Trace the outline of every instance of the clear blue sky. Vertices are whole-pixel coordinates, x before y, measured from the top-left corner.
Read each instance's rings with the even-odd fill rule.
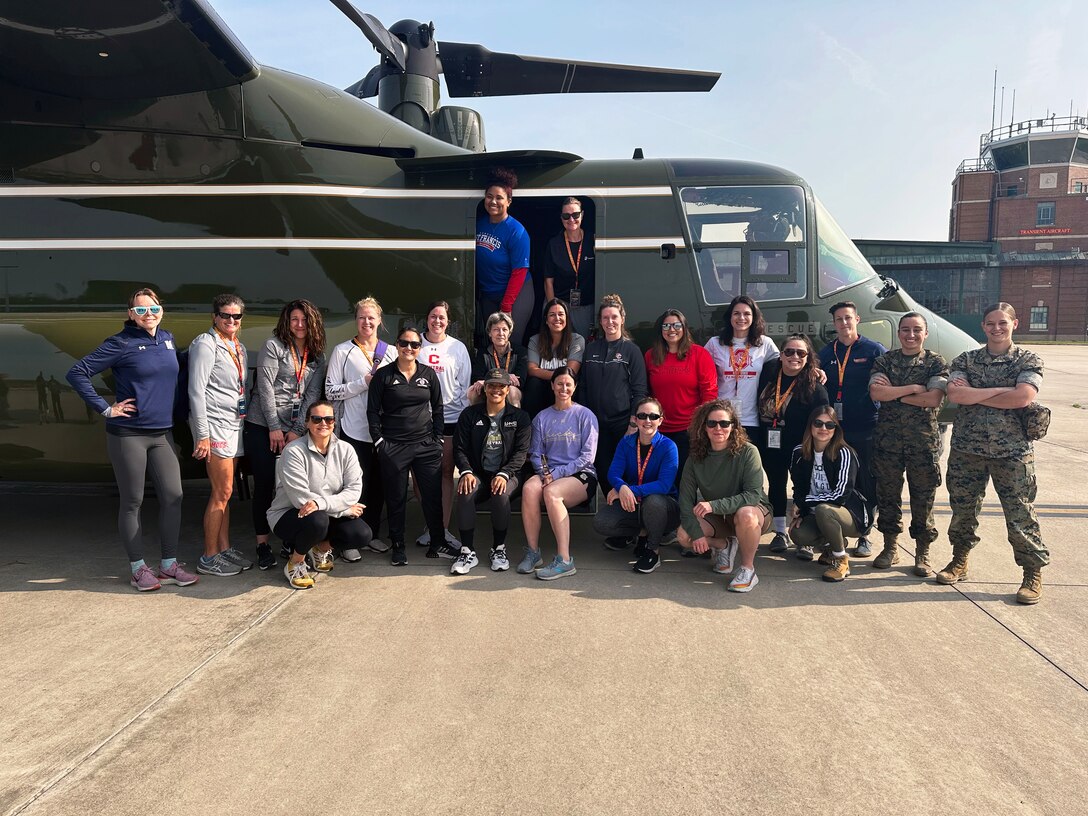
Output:
[[[489,150],[544,148],[567,150],[589,158],[626,158],[637,145],[649,156],[738,158],[783,166],[805,177],[853,238],[946,240],[951,181],[960,160],[977,155],[980,134],[990,129],[994,70],[1005,89],[1004,122],[1009,122],[1014,87],[1017,121],[1047,115],[1088,114],[1088,56],[1079,4],[1059,1],[1036,7],[1024,2],[878,2],[592,1],[443,3],[424,0],[412,3],[356,2],[356,7],[390,25],[403,17],[435,22],[437,39],[479,43],[496,50],[533,55],[720,71],[724,75],[710,94],[579,95],[460,100],[483,112]],[[365,75],[378,57],[361,33],[328,0],[211,0],[214,7],[259,61],[345,87]]]

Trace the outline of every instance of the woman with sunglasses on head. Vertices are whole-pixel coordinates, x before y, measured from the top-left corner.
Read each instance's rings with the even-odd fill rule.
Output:
[[[535,293],[529,269],[530,259],[530,238],[522,224],[508,214],[518,177],[509,169],[499,168],[494,170],[485,190],[484,212],[476,221],[476,322],[474,332],[474,346],[479,347],[485,343],[484,322],[486,316],[498,311],[512,315],[514,325],[521,327],[522,333],[527,327],[535,306]],[[523,337],[514,338],[515,344],[522,344]]]
[[[199,573],[219,576],[236,575],[254,565],[229,541],[230,519],[229,503],[236,473],[236,460],[243,455],[243,422],[247,414],[246,382],[248,361],[247,352],[238,336],[244,315],[244,302],[237,295],[226,293],[215,297],[212,306],[212,327],[206,332],[196,336],[189,347],[189,382],[190,424],[195,445],[193,457],[206,463],[212,493],[203,518],[204,552],[197,565]]]
[[[794,514],[790,524],[790,536],[798,548],[798,558],[812,561],[816,546],[827,549],[820,561],[829,567],[823,574],[824,581],[842,582],[850,573],[848,556],[846,552],[846,538],[867,534],[872,522],[868,500],[856,489],[859,461],[856,453],[846,442],[834,408],[823,404],[812,411],[807,422],[802,443],[793,450],[790,472],[794,491]]]
[[[268,338],[258,355],[250,403],[244,424],[244,440],[254,484],[252,506],[258,565],[263,571],[277,565],[269,541],[270,529],[267,517],[276,489],[276,460],[286,445],[306,434],[305,422],[309,406],[321,397],[325,368],[324,354],[326,339],[322,316],[309,300],[300,299],[289,302],[282,308],[272,337]],[[291,554],[284,549],[283,558]]]
[[[522,493],[521,512],[527,543],[525,553],[517,568],[518,573],[532,574],[543,561],[539,546],[541,523],[541,504],[546,505],[550,524],[556,539],[557,555],[549,566],[536,572],[538,579],[553,580],[577,572],[570,551],[570,524],[568,508],[586,502],[597,490],[597,478],[593,463],[597,446],[598,430],[596,418],[588,408],[573,402],[576,385],[575,373],[566,367],[560,367],[552,375],[553,405],[533,418],[529,458],[534,474],[525,483]]]
[[[468,402],[468,391],[471,381],[471,360],[466,346],[459,340],[447,334],[449,323],[449,304],[444,301],[435,301],[427,308],[426,327],[419,359],[436,373],[440,384],[443,402],[442,453],[442,510],[445,533],[439,549],[442,557],[455,558],[461,544],[453,537],[448,528],[453,504],[453,438],[457,421]],[[415,542],[420,546],[428,546],[432,543],[428,529]]]
[[[716,398],[718,393],[717,372],[714,361],[707,349],[694,343],[684,314],[677,309],[666,309],[654,324],[657,328],[653,343],[644,356],[647,371],[648,391],[660,400],[664,417],[659,431],[676,445],[678,453],[677,485],[688,456],[689,446],[688,428],[695,412],[700,405]]]
[[[553,298],[548,300],[543,311],[544,321],[538,334],[530,338],[528,345],[528,379],[524,396],[526,409],[533,417],[552,402],[551,379],[555,370],[566,366],[576,377],[581,367],[585,348],[585,337],[574,332],[570,324],[568,305],[561,299]]]
[[[659,566],[658,550],[665,534],[678,528],[680,516],[676,483],[677,455],[676,445],[659,431],[663,419],[661,403],[653,397],[644,397],[637,403],[635,415],[637,432],[623,437],[616,449],[609,471],[609,481],[613,485],[606,497],[606,505],[599,508],[594,520],[594,530],[605,538],[606,546],[613,550],[623,549],[633,540],[637,541],[635,571],[649,574]]]
[[[336,407],[338,436],[356,451],[362,473],[363,485],[362,502],[365,508],[362,518],[373,533],[367,547],[377,553],[386,553],[390,547],[378,538],[385,499],[380,467],[368,425],[367,408],[370,384],[377,369],[394,361],[397,357],[395,344],[387,344],[377,336],[382,323],[382,308],[374,297],[366,297],[354,304],[357,330],[355,337],[336,346],[330,356],[325,383],[326,394]],[[341,557],[348,562],[361,561],[361,553],[350,547],[341,551]]]
[[[758,582],[754,562],[760,536],[771,529],[771,509],[763,489],[763,472],[758,449],[750,443],[732,402],[718,399],[704,404],[694,414],[690,428],[690,454],[682,475],[679,493],[681,520],[678,537],[681,547],[701,555],[709,550],[714,554],[713,572],[730,575],[739,554],[740,565],[727,586],[731,592],[749,592]]]
[[[563,300],[570,306],[570,320],[575,330],[587,337],[593,328],[592,324],[595,283],[595,265],[593,236],[584,230],[584,213],[581,201],[575,197],[569,197],[563,201],[560,213],[562,232],[550,240],[547,246],[544,261],[544,290],[546,301],[557,297]]]
[[[479,404],[485,401],[485,379],[488,373],[496,368],[503,370],[510,374],[511,381],[507,401],[511,406],[520,407],[522,400],[522,388],[527,379],[527,351],[523,347],[513,344],[514,322],[508,314],[501,312],[495,312],[488,317],[486,325],[487,342],[485,347],[477,349],[472,361],[471,384],[468,394],[470,404]]]
[[[444,421],[442,395],[438,375],[431,368],[417,361],[423,342],[421,333],[414,327],[406,326],[397,335],[397,361],[378,369],[371,380],[368,401],[368,423],[378,456],[386,495],[392,564],[397,567],[407,564],[405,545],[405,519],[409,469],[413,473],[431,540],[427,558],[440,558],[439,547],[448,547],[443,540],[441,471]]]
[[[732,402],[750,438],[758,438],[760,424],[756,406],[760,372],[765,364],[780,355],[774,340],[765,335],[766,326],[762,313],[754,300],[746,295],[737,295],[729,304],[723,329],[719,336],[708,341],[705,346],[714,359],[718,374],[718,398]]]
[[[91,409],[106,418],[106,448],[117,481],[119,496],[118,529],[130,561],[131,575],[130,584],[139,591],[155,591],[164,584],[188,586],[199,580],[177,561],[181,517],[182,489],[179,464],[172,435],[173,413],[179,368],[177,353],[172,334],[160,326],[164,313],[158,294],[145,287],[132,294],[123,328],[71,368],[66,379]],[[158,570],[152,570],[143,559],[141,509],[147,475],[153,483],[159,508],[158,533],[161,545],[161,558]],[[97,393],[91,379],[107,370],[113,373],[115,401],[112,405]]]
[[[646,373],[643,353],[632,340],[624,325],[626,315],[623,303],[618,293],[603,297],[598,310],[598,323],[604,336],[587,344],[583,357],[579,401],[591,410],[598,420],[599,434],[595,467],[605,494],[612,489],[607,473],[620,440],[637,430],[634,416],[637,403],[647,395]]]
[[[274,500],[267,512],[267,523],[291,550],[283,573],[293,589],[309,589],[315,585],[311,570],[328,573],[333,569],[333,546],[345,551],[367,549],[373,532],[361,517],[365,509],[360,500],[362,489],[362,474],[354,447],[334,435],[335,420],[333,403],[321,398],[310,405],[305,419],[306,435],[293,440],[284,447],[276,465],[277,485]]]
[[[759,377],[758,411],[762,428],[756,439],[769,486],[768,492],[774,515],[774,536],[769,547],[771,553],[787,552],[789,545],[787,535],[787,483],[794,448],[802,442],[808,418],[814,407],[830,403],[826,389],[820,382],[818,359],[808,337],[794,333],[785,340],[780,357],[765,364]]]

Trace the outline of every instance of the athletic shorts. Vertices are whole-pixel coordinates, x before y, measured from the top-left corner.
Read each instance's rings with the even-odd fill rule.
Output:
[[[710,524],[715,530],[715,538],[725,538],[735,536],[734,513],[727,516],[716,514],[709,514],[702,519]],[[765,534],[771,531],[773,525],[772,510],[761,505],[756,506],[763,514],[763,522],[760,534]]]
[[[209,421],[210,447],[211,454],[224,459],[238,458],[244,454],[243,435],[243,427],[241,423],[236,427],[225,427]],[[198,440],[195,427],[192,427],[194,441]]]
[[[586,471],[580,471],[570,476],[582,482],[586,489],[587,500],[591,500],[594,496],[597,490],[598,482],[597,478],[593,473]]]

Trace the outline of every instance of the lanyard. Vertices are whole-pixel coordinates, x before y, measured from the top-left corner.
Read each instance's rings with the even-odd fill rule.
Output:
[[[833,349],[833,353],[837,364],[838,372],[838,390],[836,400],[841,403],[843,399],[843,385],[846,367],[852,351],[853,344],[848,346],[844,359],[840,362],[838,356],[838,340],[836,339]]]
[[[734,391],[735,395],[739,395],[739,380],[744,369],[748,366],[750,361],[749,346],[747,340],[743,348],[730,347],[730,363],[733,370],[734,384]]]
[[[497,353],[492,345],[492,356],[496,368],[501,368],[504,370],[509,371],[509,367],[512,351],[512,346],[507,349],[504,365],[500,366],[498,359]]]
[[[362,353],[364,357],[371,367],[371,372],[373,372],[375,363],[374,356],[368,353],[363,344],[358,341],[357,337],[353,337],[352,341],[355,345]]]
[[[780,369],[778,373],[775,396],[775,413],[772,427],[777,427],[778,421],[781,415],[781,409],[784,404],[789,398],[792,391],[797,382],[796,377],[784,394],[781,394],[781,387],[782,373]]]
[[[564,237],[568,258],[575,273],[574,288],[576,291],[578,288],[579,272],[583,249],[585,242],[585,237],[584,232],[582,240],[578,244],[577,260],[573,255],[571,251],[571,242],[564,232]]]
[[[235,364],[239,375],[239,393],[244,395],[244,390],[245,376],[244,367],[241,361],[242,351],[241,347],[237,340],[229,338],[223,335],[216,327],[215,332],[226,345],[228,353],[231,357]],[[233,345],[233,350],[230,345]]]
[[[301,396],[301,382],[303,378],[308,360],[308,347],[304,349],[300,363],[293,341],[290,348],[296,379],[296,391],[297,395]]]
[[[645,460],[641,459],[641,443],[636,439],[636,460],[638,464],[637,474],[638,484],[641,487],[645,471],[653,451],[654,445],[652,441],[647,452]]]

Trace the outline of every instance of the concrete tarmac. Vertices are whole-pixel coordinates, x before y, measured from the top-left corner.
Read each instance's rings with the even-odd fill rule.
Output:
[[[1088,812],[1088,615],[1088,562],[1082,555],[1088,473],[1087,347],[1040,346],[1047,368],[1041,399],[1055,414],[1049,436],[1037,446],[1040,521],[1053,564],[1044,571],[1044,599],[1034,608],[1014,604],[1020,579],[992,488],[986,501],[969,581],[949,588],[911,576],[909,538],[900,565],[883,572],[858,559],[844,584],[823,583],[817,565],[759,551],[757,587],[749,594],[731,594],[703,559],[681,559],[672,547],[652,576],[633,573],[631,555],[606,551],[585,517],[572,525],[577,574],[551,583],[481,566],[462,578],[411,545],[406,569],[370,552],[361,564],[338,564],[311,592],[292,592],[278,569],[137,595],[115,533],[116,498],[99,489],[44,485],[0,488],[4,534],[0,557],[0,696],[7,704],[0,728],[0,814],[36,816],[71,814],[720,814],[1080,814]],[[187,484],[181,557],[192,565],[199,554],[203,485]],[[947,495],[940,488],[936,567],[949,559]],[[249,505],[233,505],[233,541],[251,550]],[[144,504],[148,561],[157,561],[154,499]],[[509,548],[516,559],[524,540],[515,517]],[[485,554],[491,531],[482,519],[476,548]],[[418,507],[411,505],[410,529],[422,528]],[[555,548],[547,531],[541,541],[547,559]]]

